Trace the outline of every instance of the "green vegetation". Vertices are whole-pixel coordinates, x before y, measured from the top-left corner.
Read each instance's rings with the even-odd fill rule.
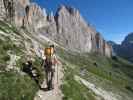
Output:
[[[133,65],[124,60],[120,58],[118,58],[118,61],[113,60],[109,58],[99,55],[93,54],[80,54],[64,52],[60,52],[61,51],[61,49],[58,54],[65,60],[73,65],[74,65],[78,68],[75,68],[79,70],[80,68],[85,69],[88,71],[97,75],[111,81],[117,81],[119,77],[119,81],[122,80],[124,81],[125,79],[126,78],[133,75],[132,72],[133,74]]]
[[[38,57],[37,58],[36,56],[35,61],[33,64],[35,68],[36,68],[39,75],[38,79],[40,84],[44,81],[44,76],[45,78],[44,71],[44,70],[41,64],[42,64],[42,59]]]
[[[64,66],[66,70],[65,71],[64,80],[65,80],[63,85],[61,87],[62,90],[65,95],[64,94],[63,100],[95,100],[95,94],[90,92],[85,86],[80,83],[76,82],[74,79],[75,71],[67,66],[68,65],[64,65]]]
[[[14,55],[20,58],[18,59],[16,59],[16,65],[13,66],[16,67],[20,69],[22,69],[23,65],[24,62],[25,64],[27,60],[27,56],[25,52],[26,50],[25,46],[23,42],[26,41],[30,43],[32,41],[24,38],[14,26],[3,22],[4,21],[0,21],[0,32],[2,32],[2,34],[0,34],[0,53],[1,51],[0,58],[0,100],[33,100],[35,94],[38,90],[39,89],[37,84],[36,84],[35,80],[34,80],[27,74],[22,73],[22,71],[18,72],[17,72],[13,70],[7,72],[6,70],[5,70],[8,64],[12,58],[11,59],[11,55]],[[41,62],[42,60],[36,56],[35,56],[32,58],[36,60],[33,63],[34,66],[37,70],[38,75],[39,73],[38,81],[39,79],[39,83],[43,83],[42,82],[44,78],[44,75],[43,70],[41,66]],[[17,38],[17,42],[16,40]]]
[[[60,59],[63,63],[64,67],[65,71],[65,77],[63,87],[63,92],[66,97],[71,97],[71,99],[72,100],[79,100],[72,95],[74,95],[76,91],[77,92],[82,90],[81,86],[77,82],[73,80],[73,76],[76,75],[77,75],[89,81],[90,81],[96,85],[97,85],[104,88],[106,91],[106,89],[109,90],[116,92],[122,91],[126,93],[128,96],[131,92],[131,88],[133,83],[133,76],[132,78],[133,72],[133,65],[130,63],[121,58],[117,57],[115,58],[117,59],[108,58],[94,53],[90,54],[86,53],[87,54],[81,54],[70,51],[60,50],[62,49],[57,48],[57,50],[56,50],[61,59]],[[92,95],[93,93],[91,92],[91,96],[86,99],[85,100],[94,100],[89,98],[93,97],[94,99],[94,95]],[[79,93],[78,95],[82,97],[84,95]],[[127,86],[131,87],[127,89],[124,88]],[[80,100],[84,100],[84,99],[79,97],[77,97],[81,99],[78,99]],[[87,91],[82,91],[83,93],[87,93]],[[70,98],[68,98],[64,100],[69,100]],[[76,88],[76,90],[74,91],[72,90]],[[69,76],[69,78],[65,78],[68,76]],[[83,75],[82,72],[82,71],[84,71]],[[68,68],[65,67],[67,65]],[[75,86],[79,85],[78,86],[78,87]],[[70,94],[68,92],[69,90]],[[90,96],[90,93],[88,93],[89,94]]]
[[[15,33],[19,35],[21,35],[19,31],[17,30],[15,26],[4,22],[0,20],[0,30],[6,33],[14,32]]]
[[[9,40],[3,41],[0,39],[0,44],[1,42],[0,49],[1,53],[0,58],[0,63],[5,63],[5,62],[10,60],[10,57],[7,53],[8,48],[9,50],[8,46],[10,46],[10,43],[7,41]]]
[[[106,89],[113,91],[120,91],[125,92],[130,96],[129,94],[133,93],[133,65],[130,63],[118,57],[109,58],[93,53],[90,54],[86,53],[82,54],[70,51],[66,51],[62,49],[58,48],[57,48],[56,52],[60,57],[61,62],[63,63],[64,73],[64,78],[63,83],[61,87],[62,91],[64,94],[63,100],[95,100],[96,95],[94,93],[81,83],[76,81],[74,78],[75,75],[77,75],[93,83],[97,86],[103,87]],[[33,98],[38,89],[38,87],[34,80],[30,78],[32,77],[28,76],[28,74],[22,75],[21,76],[22,72],[18,73],[14,71],[6,72],[5,69],[7,65],[7,64],[11,59],[10,54],[20,57],[20,59],[18,59],[17,58],[15,67],[22,69],[23,67],[23,62],[24,64],[27,60],[27,56],[25,52],[23,51],[26,51],[26,47],[22,41],[25,41],[31,44],[31,42],[30,38],[24,38],[20,32],[12,25],[10,25],[1,21],[0,22],[0,31],[4,32],[6,34],[0,34],[0,53],[1,51],[0,60],[0,72],[0,85],[0,100],[33,100]],[[33,66],[37,71],[39,75],[38,79],[40,84],[42,82],[44,78],[44,73],[43,69],[41,65],[42,61],[42,59],[36,56],[33,56],[34,62],[33,61]],[[17,45],[18,41],[17,42],[10,37],[9,33],[15,33],[14,37],[17,38],[21,38],[19,39],[20,45]],[[29,33],[27,33],[27,35],[32,35]],[[43,43],[45,47],[47,44]],[[42,40],[38,42],[42,43]],[[32,37],[33,39],[33,36],[29,36]]]
[[[16,46],[10,38],[6,37],[5,36],[5,40],[0,39],[0,45],[1,43],[0,48],[0,53],[1,51],[0,60],[0,64],[6,64],[8,60],[9,61],[10,61],[10,57],[9,53],[10,51],[10,54],[14,54],[19,56],[20,55],[23,53],[21,49],[20,50],[21,47]]]
[[[0,100],[33,100],[33,96],[34,97],[37,90],[38,90],[38,86],[36,84],[31,78],[26,75],[20,75],[19,73],[13,72],[3,72],[1,73],[0,74]]]

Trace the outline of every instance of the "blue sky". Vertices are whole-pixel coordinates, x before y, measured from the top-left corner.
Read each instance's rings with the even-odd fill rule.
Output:
[[[106,40],[110,40],[114,41],[118,43],[120,43],[128,33],[133,32],[133,0],[32,0],[38,3],[42,8],[46,8],[48,12],[52,12],[50,11],[56,12],[57,9],[60,4],[66,4],[76,8],[80,11],[81,15],[83,16],[86,21],[95,27],[97,31],[101,32],[101,33]]]

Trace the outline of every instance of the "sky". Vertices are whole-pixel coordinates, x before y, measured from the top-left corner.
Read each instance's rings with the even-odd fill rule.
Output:
[[[96,30],[101,33],[103,37],[107,40],[110,40],[115,42],[119,44],[124,40],[125,36],[129,34],[131,32],[133,32],[133,0],[32,0],[35,2],[39,4],[42,8],[47,8],[45,9],[49,12],[56,12],[59,5],[63,4],[71,6],[79,10],[84,19],[90,24],[95,27]]]

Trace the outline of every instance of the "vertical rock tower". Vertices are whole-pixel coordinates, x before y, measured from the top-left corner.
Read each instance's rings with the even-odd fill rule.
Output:
[[[1,10],[0,18],[10,22],[13,22],[14,21],[15,11],[15,5],[14,0],[0,0],[0,12]]]
[[[0,10],[1,14],[0,12],[0,18],[1,20],[5,18],[6,16],[6,11],[4,5],[3,0],[0,0]]]
[[[58,10],[55,16],[56,25],[57,29],[57,40],[61,45],[65,45],[67,47],[65,48],[70,48],[72,50],[83,52],[96,52],[100,54],[105,55],[109,57],[112,55],[112,51],[111,46],[107,44],[107,43],[103,38],[100,33],[97,32],[92,26],[88,25],[88,24],[83,18],[80,14],[79,11],[74,8],[66,6],[61,6]]]

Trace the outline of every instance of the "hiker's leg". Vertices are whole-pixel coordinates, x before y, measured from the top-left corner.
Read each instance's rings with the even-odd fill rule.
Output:
[[[51,87],[51,72],[49,70],[48,75],[48,89],[52,88]]]
[[[51,72],[50,76],[51,74],[50,78],[51,77],[50,81],[50,85],[51,89],[54,88],[54,70],[52,68]]]
[[[46,77],[47,89],[49,85],[49,78],[48,71],[46,71]]]
[[[54,71],[52,69],[51,76],[51,85],[53,89],[54,87]]]
[[[49,71],[49,90],[51,87],[51,71]]]

